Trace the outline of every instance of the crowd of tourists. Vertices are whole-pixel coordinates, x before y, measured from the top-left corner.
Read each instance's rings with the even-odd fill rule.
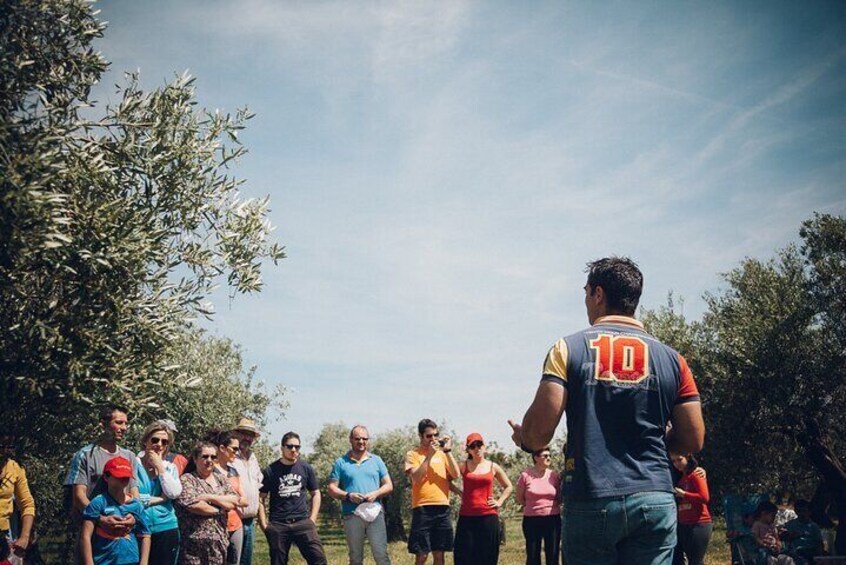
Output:
[[[403,470],[411,485],[412,520],[407,545],[417,564],[444,565],[446,552],[454,552],[455,564],[497,564],[500,546],[499,510],[513,493],[522,510],[527,564],[564,562],[572,565],[703,563],[712,530],[707,479],[693,455],[702,449],[705,431],[697,385],[683,356],[648,334],[634,317],[644,281],[639,268],[628,258],[610,257],[589,263],[584,299],[590,327],[557,341],[547,354],[534,399],[519,424],[509,419],[514,443],[532,456],[532,465],[521,472],[515,488],[501,467],[487,458],[483,435],[471,432],[459,448],[466,456],[455,458],[452,438],[441,435],[435,422],[425,418],[418,423],[419,443],[407,452]],[[101,437],[73,455],[65,482],[68,506],[78,545],[74,559],[88,565],[251,564],[256,525],[266,534],[272,565],[286,565],[293,545],[310,565],[328,562],[316,525],[322,499],[315,470],[302,458],[300,435],[290,431],[281,438],[281,457],[262,470],[251,448],[260,434],[253,421],[244,419],[231,430],[211,430],[184,456],[173,452],[176,428],[169,420],[154,421],[143,429],[139,454],[122,446],[129,425],[127,409],[109,405],[100,412]],[[328,479],[328,495],[340,501],[350,564],[362,564],[366,539],[377,565],[390,564],[383,499],[394,489],[383,459],[371,452],[368,428],[358,425],[349,432],[350,449],[336,460]],[[763,503],[750,518],[749,531],[756,552],[755,563],[805,563],[821,548],[805,507],[797,502],[797,516],[783,532],[775,523],[775,509]],[[14,444],[7,438],[0,447],[0,550],[20,557],[29,551],[35,508],[24,471],[10,456]],[[549,445],[565,411],[568,439],[563,470],[551,469]],[[454,532],[449,504],[451,491],[462,497]],[[21,522],[13,536],[9,519],[15,499]],[[790,540],[792,555],[781,541]]]
[[[177,431],[172,421],[156,420],[143,429],[137,454],[122,445],[130,423],[127,409],[112,404],[100,410],[100,436],[73,455],[65,481],[70,517],[78,544],[73,559],[84,564],[215,565],[252,563],[255,525],[265,532],[273,565],[286,563],[293,545],[309,564],[328,563],[316,525],[321,503],[319,480],[312,466],[301,458],[301,438],[294,432],[285,433],[281,442],[281,457],[262,470],[251,447],[260,434],[253,421],[243,418],[233,430],[210,429],[185,457],[172,449]],[[404,469],[412,485],[412,519],[407,548],[418,564],[427,563],[430,553],[435,564],[443,564],[446,552],[453,552],[456,565],[498,564],[501,538],[499,510],[515,491],[517,503],[522,509],[527,564],[559,564],[561,541],[561,486],[559,474],[550,467],[551,451],[545,447],[532,453],[533,465],[521,471],[515,489],[502,467],[486,458],[486,442],[480,433],[467,435],[459,462],[453,455],[453,438],[442,436],[435,421],[425,418],[418,423],[419,443],[407,452]],[[366,539],[377,565],[390,564],[385,514],[381,499],[393,492],[393,483],[383,460],[369,450],[370,437],[366,426],[358,425],[349,430],[350,449],[335,461],[328,479],[328,496],[339,499],[350,564],[363,564]],[[0,526],[12,554],[27,554],[36,506],[28,488],[25,472],[13,459],[4,456],[0,505]],[[18,535],[11,539],[9,520],[14,498],[21,524]],[[450,508],[450,492],[460,495],[461,503],[454,531]],[[693,490],[679,493],[702,506],[707,503],[707,485],[703,498]],[[3,444],[3,453],[11,452],[13,443]],[[698,561],[688,552],[689,564]]]

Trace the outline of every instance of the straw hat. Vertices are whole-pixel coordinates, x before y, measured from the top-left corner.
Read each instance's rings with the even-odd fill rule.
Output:
[[[257,436],[260,435],[260,431],[256,426],[254,421],[248,418],[241,418],[238,424],[233,430],[253,434]]]

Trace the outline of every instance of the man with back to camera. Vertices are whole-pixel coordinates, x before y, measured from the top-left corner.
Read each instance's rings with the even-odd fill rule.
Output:
[[[328,482],[328,494],[334,498],[342,501],[342,511],[345,535],[348,547],[350,565],[362,565],[364,558],[364,540],[368,539],[376,565],[390,565],[384,509],[379,499],[393,492],[392,482],[382,458],[368,451],[369,433],[367,428],[361,425],[356,425],[351,429],[349,438],[351,449],[344,455],[335,461]]]
[[[550,443],[563,412],[567,412],[567,444],[563,485],[562,551],[566,565],[607,564],[670,565],[676,543],[676,511],[667,450],[686,453],[700,452],[704,439],[704,427],[698,390],[684,357],[645,332],[634,316],[642,290],[642,275],[636,264],[628,258],[610,257],[588,263],[585,303],[591,327],[557,341],[548,352],[536,395],[520,425],[509,420],[516,445],[529,452]]]
[[[432,552],[434,565],[444,565],[444,551],[452,551],[454,542],[449,503],[450,482],[460,476],[459,468],[451,452],[452,448],[451,438],[446,436],[441,438],[436,423],[429,419],[423,419],[417,424],[420,441],[418,447],[407,452],[404,468],[412,483],[412,522],[408,542],[408,551],[415,555],[415,565],[424,565]]]

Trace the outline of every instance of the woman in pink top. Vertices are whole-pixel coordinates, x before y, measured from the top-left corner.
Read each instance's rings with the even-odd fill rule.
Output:
[[[523,519],[522,526],[526,544],[526,565],[541,565],[541,546],[543,545],[547,565],[557,565],[559,559],[561,532],[559,497],[560,480],[558,474],[550,469],[551,454],[547,447],[533,453],[534,466],[523,471],[518,479],[516,495],[517,503],[523,507]]]
[[[497,565],[500,543],[498,510],[507,499],[512,491],[512,484],[503,470],[499,465],[485,459],[485,446],[482,436],[477,433],[471,433],[466,440],[468,459],[458,465],[463,479],[462,503],[459,514],[454,545],[454,557],[456,565]],[[503,488],[498,498],[494,498],[494,479]]]

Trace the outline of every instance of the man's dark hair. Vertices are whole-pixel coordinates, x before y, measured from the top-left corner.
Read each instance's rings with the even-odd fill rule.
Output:
[[[637,308],[642,291],[643,283],[643,276],[636,263],[629,258],[612,256],[587,263],[587,267],[589,292],[592,294],[596,287],[602,287],[606,297],[609,313],[617,313],[633,317]]]
[[[810,508],[810,502],[804,499],[797,499],[794,503],[794,509],[798,514],[798,512],[806,510]]]
[[[432,428],[437,429],[438,425],[432,420],[427,418],[423,418],[418,424],[418,433],[422,436],[427,428]]]
[[[300,437],[296,432],[290,431],[283,435],[281,442],[281,445],[285,445],[289,439],[294,438],[300,440]]]
[[[99,420],[107,425],[110,422],[113,416],[114,412],[121,412],[129,416],[129,411],[125,406],[111,403],[105,405],[100,408],[99,413]]]

